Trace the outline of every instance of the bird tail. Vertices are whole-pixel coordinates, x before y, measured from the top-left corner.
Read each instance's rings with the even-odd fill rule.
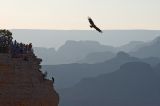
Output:
[[[90,25],[91,28],[94,26]]]

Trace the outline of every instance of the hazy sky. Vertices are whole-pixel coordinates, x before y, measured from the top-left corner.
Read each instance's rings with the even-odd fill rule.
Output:
[[[103,29],[160,29],[160,0],[0,0],[0,28],[14,29],[15,28],[20,29],[33,29],[31,28],[38,29],[89,29],[87,19],[88,16],[91,16],[94,20],[97,25]]]

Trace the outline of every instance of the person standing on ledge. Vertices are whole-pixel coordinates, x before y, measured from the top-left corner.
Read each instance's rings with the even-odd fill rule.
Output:
[[[54,85],[54,77],[52,77],[52,81]]]

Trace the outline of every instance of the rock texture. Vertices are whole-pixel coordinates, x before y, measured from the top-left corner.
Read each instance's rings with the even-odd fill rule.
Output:
[[[40,65],[41,59],[37,58],[33,53],[31,54],[26,54],[19,57],[21,58],[12,58],[11,54],[9,53],[0,53],[0,106],[58,106],[59,101],[59,97],[55,90],[54,91],[53,82],[44,78],[43,74],[40,70],[41,66]],[[25,60],[24,56],[27,56],[27,60]]]

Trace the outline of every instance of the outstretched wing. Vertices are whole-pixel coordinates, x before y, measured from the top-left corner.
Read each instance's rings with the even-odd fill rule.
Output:
[[[102,33],[102,30],[96,26],[94,26],[95,29],[101,33]]]
[[[96,29],[98,32],[102,33],[102,30],[95,25],[93,21],[89,16],[88,18],[90,25],[91,23],[90,27],[92,28],[92,27]]]
[[[93,27],[95,25],[93,21],[89,16],[88,18],[89,22]]]

